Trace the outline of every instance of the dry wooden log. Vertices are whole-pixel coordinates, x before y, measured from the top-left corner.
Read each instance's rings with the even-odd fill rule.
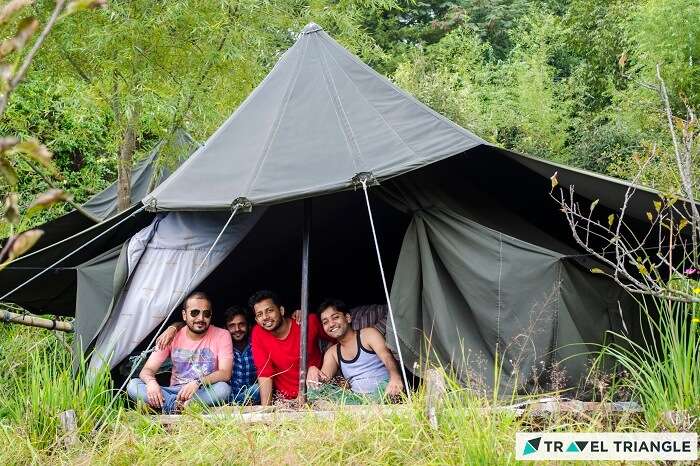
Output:
[[[427,415],[430,425],[433,429],[437,429],[438,427],[437,413],[442,400],[447,391],[446,388],[445,378],[443,372],[437,369],[432,368],[426,370],[424,378],[426,385],[426,403]]]
[[[517,416],[538,417],[548,416],[553,414],[568,413],[604,414],[617,413],[639,413],[643,412],[643,408],[638,404],[634,402],[586,402],[575,400],[564,400],[553,398],[538,399],[499,408],[496,410],[514,412]]]
[[[306,410],[276,409],[272,407],[249,407],[254,409],[243,409],[235,407],[224,407],[211,409],[210,413],[195,417],[211,422],[222,421],[233,421],[243,424],[268,424],[283,421],[297,421],[311,416],[317,419],[333,419],[341,413],[368,419],[372,419],[390,414],[401,413],[408,415],[412,414],[410,407],[405,405],[364,405],[360,406],[341,406],[337,409],[331,410]],[[157,422],[167,427],[196,418],[188,415],[157,415],[152,418]]]
[[[66,332],[72,332],[75,331],[71,322],[43,318],[31,315],[19,314],[5,310],[0,310],[0,321],[47,329],[52,330],[56,330]]]

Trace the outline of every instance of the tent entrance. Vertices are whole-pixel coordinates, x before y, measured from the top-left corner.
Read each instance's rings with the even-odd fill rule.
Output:
[[[363,195],[359,191],[338,193],[312,199],[312,218],[310,260],[310,312],[314,311],[326,297],[336,297],[347,302],[350,306],[386,302]],[[277,291],[288,313],[298,309],[301,299],[302,234],[304,217],[302,200],[270,207],[250,232],[228,256],[197,288],[206,292],[212,297],[215,307],[220,311],[233,304],[247,304],[248,297],[261,288]],[[400,212],[374,196],[372,200],[381,251],[388,282],[392,280],[404,235],[411,216]],[[224,312],[217,312],[217,318],[222,320]],[[224,325],[220,320],[215,320],[215,324]],[[180,319],[180,315],[174,315],[173,320]]]

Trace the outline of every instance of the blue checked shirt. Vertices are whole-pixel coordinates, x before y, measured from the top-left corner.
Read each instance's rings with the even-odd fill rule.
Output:
[[[250,343],[249,341],[241,352],[234,347],[233,356],[234,354],[234,361],[231,381],[230,382],[232,393],[236,394],[244,387],[248,387],[255,383],[257,376]]]

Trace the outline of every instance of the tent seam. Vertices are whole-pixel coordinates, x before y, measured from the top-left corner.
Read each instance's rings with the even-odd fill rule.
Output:
[[[557,289],[556,296],[557,303],[556,304],[554,316],[554,333],[552,341],[551,355],[551,359],[556,362],[556,351],[558,346],[559,326],[559,320],[561,301],[561,294],[562,272],[562,262],[560,258],[557,262],[557,281],[556,285]]]
[[[503,233],[499,232],[499,270],[498,281],[497,304],[497,318],[496,341],[497,349],[500,342],[500,322],[502,307],[501,285],[502,281],[502,266],[503,262],[502,253],[503,240],[502,239],[502,234]]]
[[[263,85],[269,80],[272,73],[288,59],[290,48],[282,54],[279,60],[272,69],[235,110],[213,134],[203,143],[198,145],[199,147],[189,155],[185,161],[165,180],[145,197],[141,202],[146,206],[146,201],[154,200],[158,201],[158,197],[166,188],[174,183],[175,173],[180,171],[184,172],[184,169],[193,163],[205,149],[211,141],[226,130],[237,115],[248,106],[253,97],[258,94]],[[166,211],[182,210],[184,209],[161,209]]]
[[[381,119],[392,132],[396,135],[403,145],[411,151],[415,157],[421,157],[417,151],[407,143],[404,139],[386,120],[382,114],[376,108],[362,93],[357,85],[350,77],[343,68],[329,51],[329,54],[338,67],[341,71],[355,88],[363,99]],[[325,45],[322,43],[325,49],[328,50]]]
[[[389,88],[397,92],[411,101],[420,108],[427,112],[435,119],[458,131],[470,139],[478,141],[478,143],[492,146],[492,144],[436,112],[432,109],[398,87],[387,78],[376,71],[353,54],[352,53],[348,53],[351,59],[360,66],[364,68],[380,78]],[[324,38],[329,36],[324,32]]]
[[[347,145],[354,163],[356,172],[360,172],[365,171],[361,151],[354,135],[354,132],[344,109],[334,81],[328,69],[328,65],[322,49],[320,55],[322,72],[326,86],[338,120],[343,130]]]
[[[243,193],[243,197],[247,195],[256,181],[269,153],[270,148],[279,128],[282,118],[286,112],[286,111],[292,92],[291,92],[295,86],[301,69],[301,65],[306,55],[308,47],[308,41],[304,43],[304,48],[299,59],[294,75],[290,81],[285,93],[283,103],[277,115],[272,129],[265,144],[263,153],[257,164],[250,180]]]

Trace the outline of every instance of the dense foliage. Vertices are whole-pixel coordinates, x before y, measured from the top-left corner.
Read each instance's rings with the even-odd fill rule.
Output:
[[[508,148],[628,179],[637,172],[639,159],[657,146],[655,168],[644,175],[643,182],[666,189],[676,188],[670,162],[669,143],[653,84],[657,62],[674,97],[675,110],[683,117],[685,101],[696,107],[700,104],[700,72],[697,64],[700,46],[700,4],[689,0],[551,0],[543,1],[465,0],[449,1],[331,0],[258,2],[249,0],[173,0],[168,2],[112,0],[106,10],[81,12],[63,21],[43,47],[25,84],[18,89],[0,127],[5,134],[34,135],[54,152],[54,158],[65,177],[63,184],[81,202],[116,178],[117,155],[128,115],[138,111],[137,154],[143,154],[161,139],[170,137],[177,126],[184,126],[196,139],[205,140],[265,76],[305,22],[314,20],[364,60],[435,109],[487,139]],[[21,195],[24,206],[46,186],[34,173],[23,173]],[[37,2],[36,15],[47,17],[53,2]],[[57,215],[65,206],[52,208],[46,215]]]

